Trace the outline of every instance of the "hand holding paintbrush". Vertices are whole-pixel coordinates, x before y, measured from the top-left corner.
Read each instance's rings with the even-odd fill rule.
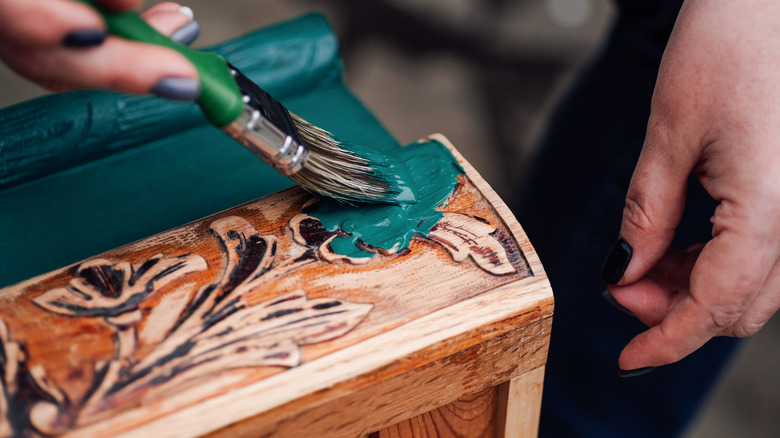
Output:
[[[18,74],[52,91],[93,88],[110,88],[118,91],[144,94],[158,91],[162,97],[194,101],[199,87],[196,69],[184,56],[161,47],[140,44],[108,35],[104,21],[91,7],[72,0],[46,0],[42,1],[0,0],[0,59]],[[178,42],[188,44],[197,37],[199,29],[190,9],[171,2],[165,2],[154,5],[142,13],[142,17],[157,30]],[[101,4],[116,10],[139,6],[142,0],[102,0]]]
[[[342,143],[326,131],[310,124],[288,112],[285,107],[217,55],[191,49],[170,39],[153,28],[136,13],[110,10],[94,1],[81,0],[102,16],[109,33],[122,38],[125,45],[137,42],[172,49],[184,58],[197,72],[197,85],[193,87],[192,72],[188,71],[179,78],[172,76],[159,81],[151,90],[168,97],[195,98],[209,121],[223,130],[256,155],[310,192],[345,202],[381,202],[404,203],[414,202],[414,195],[405,183],[403,165],[376,151]],[[80,45],[99,45],[101,34],[93,32],[93,40],[89,41],[90,32],[79,31]],[[77,6],[63,0],[50,0],[53,4]],[[97,55],[93,60],[98,70],[104,66]],[[67,34],[64,41],[73,43],[72,32]],[[16,6],[16,0],[3,0],[6,5]],[[131,68],[123,73],[132,77],[136,68]],[[124,91],[138,91],[130,87],[115,87]],[[181,57],[172,57],[177,62],[181,62]],[[144,47],[151,50],[159,47]]]

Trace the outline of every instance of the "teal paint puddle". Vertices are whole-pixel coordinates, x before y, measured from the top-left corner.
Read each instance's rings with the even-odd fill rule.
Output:
[[[416,203],[384,204],[367,204],[345,205],[332,200],[322,200],[314,211],[307,214],[318,219],[328,231],[335,231],[339,229],[351,235],[332,239],[330,246],[334,252],[348,257],[359,258],[373,257],[373,253],[361,250],[358,246],[358,240],[374,247],[394,252],[402,251],[407,248],[414,234],[428,235],[429,231],[443,216],[441,212],[434,210],[445,202],[454,190],[457,183],[457,176],[465,172],[445,146],[436,140],[419,143],[415,143],[402,148],[381,151],[405,167],[406,186],[414,192]]]

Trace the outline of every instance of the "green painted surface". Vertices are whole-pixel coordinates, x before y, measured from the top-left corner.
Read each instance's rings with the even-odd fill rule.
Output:
[[[292,185],[289,181],[260,161],[218,129],[209,125],[196,105],[164,101],[153,97],[121,95],[105,91],[83,91],[49,96],[0,110],[0,286],[5,286],[84,259],[107,250],[198,219]],[[399,145],[343,84],[337,40],[322,17],[314,15],[258,31],[216,47],[216,51],[306,120],[331,131],[344,140],[389,151]]]
[[[421,143],[415,143],[402,148],[387,149],[386,153],[406,166],[409,178],[408,183],[416,195],[417,203],[389,204],[358,204],[353,206],[343,205],[331,200],[323,200],[317,209],[309,214],[319,220],[327,230],[332,231],[339,229],[351,235],[348,237],[337,237],[331,243],[331,247],[335,253],[357,258],[372,257],[372,253],[362,251],[357,245],[358,240],[378,248],[395,251],[400,251],[407,248],[414,234],[426,235],[443,215],[434,208],[441,206],[453,191],[457,183],[456,176],[465,172],[444,145],[436,141]]]

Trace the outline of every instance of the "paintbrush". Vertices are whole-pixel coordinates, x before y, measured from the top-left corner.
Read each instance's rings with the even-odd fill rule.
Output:
[[[289,111],[279,102],[217,54],[204,52],[176,43],[153,28],[135,12],[113,12],[105,9],[91,0],[79,0],[95,9],[103,17],[111,34],[127,39],[171,48],[185,56],[197,69],[200,82],[200,91],[197,102],[209,121],[220,128],[261,159],[311,193],[347,203],[363,202],[382,203],[415,203],[414,193],[406,184],[401,165],[390,157],[372,149],[342,142],[327,131],[309,123]]]

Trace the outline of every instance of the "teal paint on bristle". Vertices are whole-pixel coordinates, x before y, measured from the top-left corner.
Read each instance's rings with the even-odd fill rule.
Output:
[[[335,253],[355,258],[373,257],[373,253],[361,250],[358,241],[391,252],[397,252],[406,249],[415,233],[427,236],[431,229],[444,215],[436,209],[443,205],[453,192],[457,184],[457,176],[463,174],[464,170],[446,147],[440,142],[433,140],[413,144],[390,151],[383,151],[388,160],[376,165],[382,170],[389,171],[384,175],[403,175],[397,179],[401,194],[406,188],[415,198],[415,202],[407,202],[373,203],[356,203],[349,205],[326,199],[321,201],[309,215],[318,219],[328,231],[341,230],[349,235],[334,238],[329,245]],[[367,152],[374,160],[379,160],[380,156]],[[395,199],[403,197],[395,194]]]

